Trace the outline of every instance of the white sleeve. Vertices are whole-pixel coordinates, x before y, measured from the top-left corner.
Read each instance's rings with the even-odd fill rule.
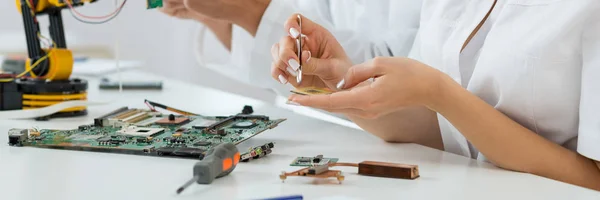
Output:
[[[357,20],[365,20],[373,24],[379,24],[372,27],[360,27],[345,30],[338,27],[327,27],[335,36],[344,48],[347,54],[352,60],[354,64],[359,64],[378,56],[387,57],[406,57],[412,48],[420,23],[420,16],[422,4],[422,0],[381,0],[376,3],[365,2],[372,5],[366,5],[361,17]],[[339,1],[336,5],[331,6],[341,7],[341,4],[347,4],[347,1]],[[360,30],[367,29],[371,28],[374,30]],[[363,25],[366,23],[357,23]]]
[[[598,112],[600,109],[600,26],[600,14],[594,13],[595,16],[588,21],[582,39],[582,67],[580,108],[578,142],[577,151],[584,156],[600,162],[600,119]]]
[[[203,24],[199,23],[198,24],[193,34],[192,41],[193,55],[196,62],[199,66],[209,69],[229,78],[245,82],[249,81],[248,72],[238,67],[232,63],[232,56],[230,51],[223,45],[215,34]]]
[[[399,30],[390,30],[380,35],[366,35],[356,30],[334,30],[332,32],[338,40],[354,64],[359,64],[378,56],[387,57],[406,57],[409,53],[413,44],[418,28],[414,28]]]

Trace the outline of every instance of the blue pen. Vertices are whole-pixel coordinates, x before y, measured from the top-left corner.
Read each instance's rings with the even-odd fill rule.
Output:
[[[290,196],[286,196],[278,197],[263,199],[264,200],[303,200],[303,196],[301,195],[294,195]]]

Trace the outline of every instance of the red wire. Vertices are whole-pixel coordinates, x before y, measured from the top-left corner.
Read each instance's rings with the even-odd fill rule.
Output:
[[[35,13],[36,6],[34,5],[33,0],[29,0],[31,6],[30,8],[32,12],[33,13]],[[36,19],[35,14],[33,14],[34,21],[36,24],[37,22],[37,17]]]
[[[156,111],[154,107],[150,105],[146,100],[145,103],[148,107],[149,107],[151,111]]]
[[[112,13],[105,16],[87,16],[80,13],[76,10],[74,8],[71,2],[73,0],[66,0],[66,2],[71,10],[76,14],[81,17],[85,18],[94,19],[102,19],[110,17],[118,12],[118,11],[124,7],[125,3],[125,0],[121,5],[121,6]]]

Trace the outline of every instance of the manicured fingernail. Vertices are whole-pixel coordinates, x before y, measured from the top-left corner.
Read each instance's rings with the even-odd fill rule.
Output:
[[[292,76],[297,77],[297,72],[290,67],[285,68],[287,69],[287,70]]]
[[[342,89],[344,87],[345,83],[345,79],[342,79],[336,86],[337,89]]]
[[[291,37],[295,39],[296,38],[300,35],[300,33],[297,29],[293,28],[290,28],[289,32],[291,36]]]
[[[292,59],[288,60],[288,63],[290,67],[293,67],[291,68],[295,71],[298,70],[298,69],[300,66],[298,62],[298,61],[295,60],[295,59]]]
[[[290,105],[299,106],[303,106],[298,103],[293,101],[292,101],[287,101],[286,104]]]
[[[311,52],[309,51],[304,51],[303,54],[307,54],[308,56],[307,60],[305,61],[308,62],[309,62],[312,56]]]
[[[288,82],[286,78],[282,75],[280,74],[278,77],[279,81],[283,84],[286,84]]]

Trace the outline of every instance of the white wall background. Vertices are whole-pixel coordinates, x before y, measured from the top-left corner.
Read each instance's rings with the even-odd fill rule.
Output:
[[[230,79],[200,66],[196,63],[192,50],[192,39],[200,23],[175,19],[164,15],[156,10],[146,10],[146,3],[142,0],[130,0],[116,20],[100,25],[91,25],[82,23],[72,18],[68,10],[63,10],[63,17],[67,34],[68,45],[74,49],[89,47],[101,47],[113,53],[115,42],[119,39],[119,56],[123,59],[132,59],[145,61],[145,69],[151,72],[193,83],[228,91],[259,99],[271,101],[275,96],[270,92],[249,86]],[[3,0],[4,3],[0,3],[0,48],[20,48],[24,50],[26,46],[23,31],[22,19],[16,9],[14,0]],[[113,11],[114,5],[114,0],[101,0],[96,3],[77,9],[82,13],[88,15],[103,15]],[[22,45],[13,46],[7,45],[3,40],[22,40]],[[46,31],[48,25],[46,17],[40,17],[41,30]],[[225,51],[216,40],[208,40],[214,42],[213,52]]]

